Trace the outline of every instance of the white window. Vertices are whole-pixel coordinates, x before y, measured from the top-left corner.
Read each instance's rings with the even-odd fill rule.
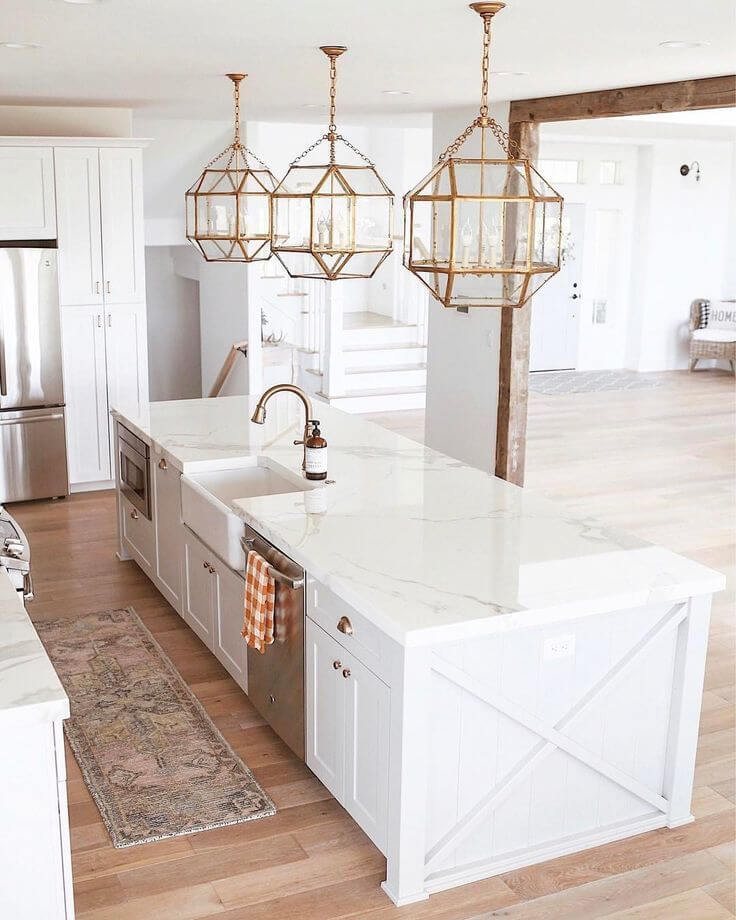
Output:
[[[606,160],[601,160],[599,166],[599,183],[604,185],[622,184],[621,171],[621,165],[620,161]]]
[[[577,184],[582,181],[581,176],[581,161],[577,160],[555,159],[540,159],[539,164],[539,171],[544,178],[552,185],[561,184]]]

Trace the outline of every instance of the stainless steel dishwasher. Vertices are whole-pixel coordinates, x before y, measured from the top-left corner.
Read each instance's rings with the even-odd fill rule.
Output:
[[[303,760],[305,755],[304,688],[304,659],[305,573],[299,565],[246,525],[242,541],[245,552],[255,550],[270,564],[270,573],[275,581],[274,640],[263,653],[247,648],[248,698],[287,745]]]

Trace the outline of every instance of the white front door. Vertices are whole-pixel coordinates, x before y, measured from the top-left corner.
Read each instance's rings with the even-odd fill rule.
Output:
[[[582,294],[583,245],[586,208],[584,204],[566,204],[563,211],[563,263],[558,274],[547,283],[533,298],[530,339],[530,371],[574,369],[576,365],[578,326]]]

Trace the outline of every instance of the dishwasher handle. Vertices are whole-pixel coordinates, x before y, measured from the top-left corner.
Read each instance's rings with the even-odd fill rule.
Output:
[[[297,590],[303,588],[305,583],[304,577],[298,578],[292,578],[269,565],[268,574],[277,582],[293,590]],[[255,551],[255,540],[252,538],[241,537],[241,545],[247,556],[250,551]]]

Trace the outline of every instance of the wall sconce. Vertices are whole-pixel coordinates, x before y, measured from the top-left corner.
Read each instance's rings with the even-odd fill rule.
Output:
[[[680,167],[680,172],[681,176],[686,177],[690,174],[691,170],[695,169],[695,181],[698,182],[700,181],[700,166],[698,161],[697,160],[688,165],[683,163]]]

